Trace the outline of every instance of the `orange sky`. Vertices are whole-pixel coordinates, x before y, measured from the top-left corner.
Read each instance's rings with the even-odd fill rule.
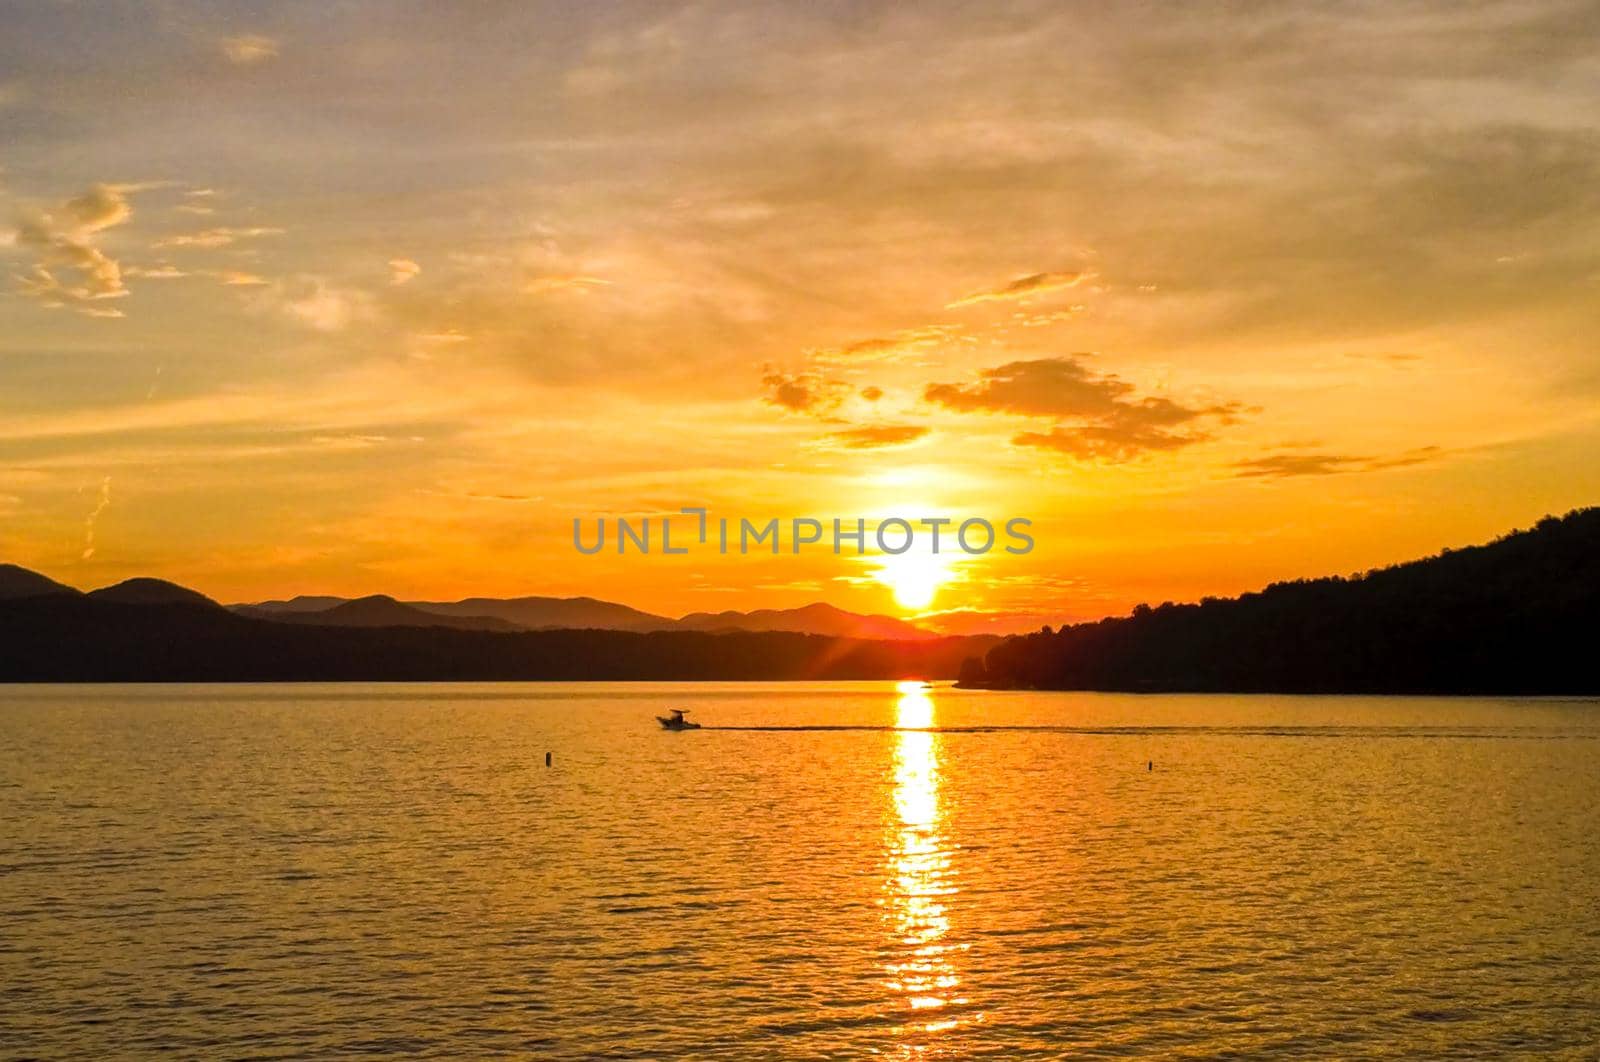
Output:
[[[125,19],[77,5],[31,5],[11,13],[0,53],[0,502],[0,557],[86,588],[141,573],[166,577],[229,601],[316,592],[438,598],[534,593],[594,595],[662,613],[832,603],[859,611],[903,611],[871,561],[831,556],[578,556],[571,519],[672,513],[691,505],[734,518],[1031,517],[1037,549],[955,563],[928,608],[950,629],[1027,626],[1248,589],[1274,579],[1361,569],[1479,540],[1600,498],[1600,15],[1567,3],[1423,4],[1373,10],[1289,4],[1258,15],[1060,3],[1033,5],[487,5],[482,9],[168,4]]]

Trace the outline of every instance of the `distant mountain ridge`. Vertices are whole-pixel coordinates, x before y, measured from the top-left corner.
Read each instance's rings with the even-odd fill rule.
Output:
[[[362,627],[429,627],[510,632],[524,629],[505,620],[483,615],[448,615],[431,612],[400,602],[386,595],[373,595],[368,597],[345,601],[321,611],[286,609],[274,612],[250,606],[234,607],[233,612],[275,622],[319,626]]]
[[[718,613],[692,613],[679,619],[675,625],[676,629],[716,631],[727,630],[803,632],[836,636],[895,640],[928,638],[937,636],[904,620],[884,615],[867,615],[848,612],[823,602],[792,609],[762,609],[749,612],[729,611]]]
[[[477,624],[479,629],[518,629],[523,630],[590,629],[637,631],[687,630],[708,631],[777,631],[872,639],[926,639],[940,636],[896,617],[853,613],[822,602],[796,608],[692,613],[676,619],[589,597],[562,598],[533,596],[504,599],[475,597],[453,602],[401,601],[394,603],[412,611],[445,617],[498,621]],[[304,597],[231,606],[235,612],[265,619],[331,625],[372,625],[364,622],[354,623],[344,608],[353,602],[349,599],[325,596]]]
[[[227,607],[235,611],[266,616],[283,613],[322,612],[347,603],[354,599],[342,597],[322,595],[300,595],[288,600],[271,600],[253,603],[235,604]]]
[[[192,600],[129,602],[102,595],[47,593],[0,602],[0,682],[541,681],[703,681],[923,679],[953,678],[963,660],[994,645],[993,637],[951,637],[921,640],[876,641],[782,632],[615,631],[598,629],[527,631],[452,629],[434,624],[382,626],[334,626],[264,620]],[[356,601],[354,605],[393,610],[388,602]]]
[[[580,629],[633,631],[784,632],[876,640],[918,640],[936,638],[942,635],[889,615],[853,613],[821,602],[795,608],[691,613],[677,619],[590,597],[527,596],[512,598],[471,597],[456,601],[400,601],[388,595],[379,594],[357,599],[328,595],[310,595],[225,606],[233,612],[258,619],[306,625],[370,627],[415,626],[496,631]],[[218,606],[214,600],[200,593],[162,579],[138,578],[88,592],[91,597],[128,603],[191,603]],[[0,600],[52,594],[76,594],[80,591],[13,564],[0,565]]]
[[[669,630],[787,632],[886,640],[939,638],[938,634],[893,617],[853,613],[821,602],[797,608],[693,613],[677,619],[590,597],[529,596],[513,598],[472,597],[456,601],[402,601],[380,594],[357,599],[326,595],[311,595],[226,606],[241,615],[278,622],[330,626],[428,626],[497,631],[576,629],[620,630],[641,632]],[[88,592],[92,597],[129,603],[217,603],[199,592],[159,579],[137,578]],[[52,594],[77,594],[81,591],[14,564],[0,565],[0,600]]]
[[[671,629],[675,621],[624,605],[588,597],[563,598],[532,596],[504,599],[473,597],[454,602],[406,602],[413,607],[436,614],[462,616],[472,615],[494,617],[526,630],[560,629],[601,629],[639,631]]]

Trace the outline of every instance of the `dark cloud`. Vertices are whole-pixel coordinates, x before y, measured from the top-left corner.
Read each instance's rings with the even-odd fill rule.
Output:
[[[1060,422],[1046,432],[1022,432],[1013,439],[1014,444],[1048,449],[1077,458],[1125,462],[1144,453],[1177,449],[1210,438],[1198,425],[1205,418],[1224,425],[1235,421],[1243,409],[1236,402],[1192,407],[1162,396],[1137,397],[1134,386],[1113,375],[1097,375],[1072,356],[1006,363],[980,372],[978,382],[972,384],[934,383],[925,388],[924,399],[960,412],[1007,413],[1055,419]]]
[[[1011,362],[980,371],[977,384],[934,383],[927,386],[923,398],[959,412],[995,412],[1058,417],[1099,417],[1113,414],[1135,389],[1115,376],[1094,374],[1073,355]]]
[[[1276,454],[1240,462],[1234,466],[1237,478],[1285,478],[1303,476],[1322,476],[1411,466],[1437,459],[1443,452],[1439,446],[1428,446],[1389,456],[1356,456],[1322,453]]]
[[[850,388],[848,384],[813,372],[791,373],[768,371],[762,381],[767,391],[766,402],[794,413],[821,415],[835,408]]]
[[[875,425],[832,433],[828,438],[841,446],[852,449],[866,449],[904,445],[920,439],[927,435],[930,429],[925,426],[911,425]]]
[[[1115,422],[1071,427],[1056,426],[1047,432],[1022,432],[1012,439],[1013,445],[1043,448],[1078,459],[1119,462],[1131,460],[1145,453],[1175,450],[1208,439],[1208,434],[1197,432],[1176,432],[1141,423],[1135,418],[1124,418]]]

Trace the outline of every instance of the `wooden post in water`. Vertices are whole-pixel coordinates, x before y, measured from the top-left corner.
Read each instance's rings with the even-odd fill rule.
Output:
[[[548,768],[552,765],[552,753],[547,751],[545,758],[545,764]]]

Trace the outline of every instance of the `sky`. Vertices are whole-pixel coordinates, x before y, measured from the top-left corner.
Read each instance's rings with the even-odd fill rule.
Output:
[[[1191,4],[72,3],[0,1],[0,557],[83,588],[153,574],[231,602],[312,593],[428,598],[582,593],[668,614],[829,602],[854,610],[915,614],[942,630],[1020,629],[1395,562],[1483,540],[1600,498],[1600,8],[1590,2]],[[1030,518],[1034,551],[909,562],[938,592],[913,606],[882,557],[578,554],[571,522],[659,517],[691,505],[731,518]]]

